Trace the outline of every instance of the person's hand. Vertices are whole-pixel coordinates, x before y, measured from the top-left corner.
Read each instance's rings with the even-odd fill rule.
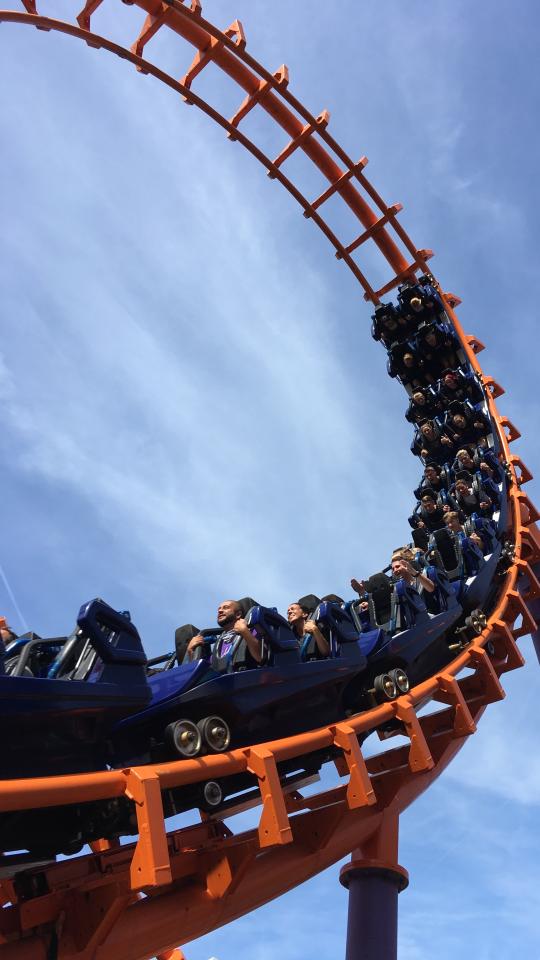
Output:
[[[192,659],[193,652],[195,651],[198,646],[204,645],[205,641],[201,634],[198,634],[189,641],[187,648],[187,652],[190,659]]]
[[[359,605],[359,611],[363,613],[368,611],[369,609],[369,603],[366,601],[362,601]]]
[[[422,450],[421,448],[420,454],[423,459],[425,459],[428,457],[429,453],[429,452],[427,449],[423,448]]]
[[[240,634],[245,636],[246,632],[251,635],[248,627],[244,618],[240,617],[235,622],[233,627],[234,631]]]
[[[445,503],[442,508],[444,513],[449,512],[450,512],[451,509],[449,504]]]
[[[469,539],[479,547],[482,549],[483,547],[483,543],[481,538],[478,533],[474,532],[472,534],[471,532]]]
[[[425,528],[425,524],[424,521],[420,520],[417,523],[417,528]]]
[[[313,620],[306,620],[304,624],[304,633],[313,634],[317,631],[317,627]]]
[[[360,595],[365,592],[365,586],[364,582],[360,580],[360,581],[355,578],[351,578],[350,584],[353,590]]]

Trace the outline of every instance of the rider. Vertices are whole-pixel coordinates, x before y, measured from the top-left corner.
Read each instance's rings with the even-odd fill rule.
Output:
[[[256,665],[261,663],[263,654],[261,642],[252,634],[243,617],[240,605],[236,600],[226,600],[219,605],[217,613],[217,623],[223,632],[219,635],[214,646],[214,652],[217,657],[223,657],[232,651],[239,639],[245,640],[248,653]],[[195,650],[206,642],[202,634],[198,634],[190,640],[187,649],[190,660]]]
[[[289,605],[287,612],[287,617],[288,621],[301,649],[302,654],[310,636],[314,638],[318,654],[323,657],[328,656],[330,651],[329,645],[326,639],[314,621],[309,619],[310,615],[313,611],[307,606],[303,605],[299,602],[294,602]]]

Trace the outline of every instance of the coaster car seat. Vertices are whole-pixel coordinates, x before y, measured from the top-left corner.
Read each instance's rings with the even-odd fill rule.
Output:
[[[421,595],[426,605],[428,612],[432,614],[442,613],[455,603],[455,593],[448,576],[445,570],[439,566],[432,564],[427,564],[422,571],[433,583],[435,588],[433,592],[422,590]]]
[[[427,606],[417,590],[413,587],[408,585],[405,580],[400,579],[395,582],[394,588],[394,592],[397,602],[397,613],[395,630],[399,631],[407,629],[413,626],[422,615],[427,615]]]
[[[315,623],[329,644],[331,658],[339,657],[339,651],[342,644],[358,642],[359,637],[359,630],[356,626],[350,613],[341,606],[342,601],[338,603],[330,600],[323,600],[310,617]],[[318,649],[314,637],[308,634],[305,638],[301,650],[301,659],[305,661],[316,659],[325,659]]]
[[[175,632],[175,653],[167,663],[164,669],[169,669],[175,665],[175,662],[179,665],[190,660],[206,659],[211,654],[211,638],[214,639],[223,631],[218,627],[201,630],[193,624],[186,624],[177,628]],[[204,644],[199,646],[194,650],[191,658],[188,658],[187,648],[190,640],[199,634],[208,639]]]
[[[298,642],[287,620],[274,608],[267,608],[255,604],[250,607],[245,618],[247,624],[254,635],[262,642],[263,652],[263,663],[268,666],[277,663],[296,662],[299,658]],[[238,655],[235,651],[233,658],[234,669],[238,669]]]
[[[147,661],[138,632],[127,614],[117,612],[102,600],[98,598],[82,606],[77,617],[77,629],[67,640],[48,673],[49,678],[110,683],[120,683],[125,682],[146,684],[146,674],[145,669]],[[133,667],[141,668],[134,672]]]
[[[412,391],[412,386],[415,385],[420,387],[428,384],[425,380],[422,362],[410,341],[406,341],[392,345],[388,352],[387,371],[390,377],[399,379],[402,384],[408,389],[409,395]],[[404,362],[404,358],[405,354],[410,354],[415,358],[415,363],[412,367],[407,367]]]
[[[484,446],[477,446],[473,458],[479,467],[480,462],[484,462],[494,471],[494,481],[497,483],[501,483],[504,478],[504,471],[502,466],[498,459],[494,450]]]
[[[413,625],[419,616],[427,613],[426,605],[416,590],[408,585],[401,579],[393,583],[383,572],[372,575],[365,583],[371,629],[382,629],[389,633],[404,630]],[[358,606],[357,602],[352,606]]]
[[[433,305],[440,311],[444,312],[444,309],[441,298],[438,292],[426,274],[418,279],[417,283],[404,283],[399,286],[397,298],[401,306],[408,308],[413,297],[419,297],[422,301],[423,306]]]
[[[53,638],[42,638],[31,630],[7,644],[4,660],[4,672],[11,675],[34,677],[47,677],[51,665],[59,654],[68,638],[65,636]]]
[[[436,564],[442,567],[450,581],[462,580],[467,577],[476,575],[484,564],[482,553],[468,537],[444,529],[435,532],[430,539],[428,550],[429,558]]]
[[[246,597],[238,602],[250,631],[260,640],[262,649],[262,659],[259,663],[253,658],[243,637],[238,635],[232,647],[225,655],[219,655],[218,644],[214,645],[211,658],[211,667],[219,672],[235,672],[270,665],[279,662],[298,660],[298,643],[287,621],[273,608],[263,607],[250,597]]]
[[[372,317],[372,322],[371,333],[374,340],[382,342],[387,349],[407,338],[409,330],[409,326],[401,315],[396,309],[393,304],[380,304],[376,309]],[[392,321],[397,325],[391,330],[384,321]]]
[[[396,614],[396,604],[391,582],[385,574],[381,572],[371,576],[365,583],[371,626],[389,631],[395,628]]]
[[[458,400],[467,398],[474,404],[480,404],[484,402],[485,398],[480,384],[474,372],[468,364],[452,370],[443,371],[437,386],[437,394],[445,404],[454,400]],[[450,372],[456,374],[457,386],[457,390],[452,390],[446,387],[443,379],[445,375]]]
[[[464,563],[461,543],[448,529],[444,528],[436,531],[431,535],[428,545],[428,555],[430,560],[437,566],[444,570],[449,580],[455,580],[464,578]]]
[[[426,402],[423,406],[415,404],[411,397],[409,405],[405,413],[405,419],[409,422],[414,424],[427,418],[431,419],[440,414],[443,408],[434,391],[432,386],[420,388]]]
[[[315,595],[311,594],[300,598],[297,602],[303,608],[307,610],[311,613],[313,613],[322,600]]]
[[[429,531],[425,528],[416,527],[412,531],[412,537],[414,546],[418,549],[425,551],[427,550],[430,535]]]
[[[448,494],[447,500],[452,510],[457,511],[466,516],[470,516],[474,513],[485,516],[492,514],[494,510],[500,506],[501,499],[500,494],[495,484],[487,486],[480,473],[476,473],[472,476],[465,471],[456,471],[456,480],[464,478],[470,487],[472,495],[476,498],[477,503],[476,506],[464,502],[455,491],[455,482],[452,486]],[[489,507],[484,511],[480,511],[480,502],[489,501]]]
[[[492,553],[496,545],[496,533],[493,522],[474,513],[464,523],[464,530],[468,537],[473,533],[477,533],[482,539],[485,545],[485,553],[488,554]]]
[[[436,497],[436,501],[437,511],[430,513],[421,502],[418,502],[412,514],[408,519],[409,524],[414,531],[418,526],[421,521],[430,532],[444,526],[444,514],[442,507],[447,501],[446,491],[441,491]],[[423,492],[423,496],[427,495],[428,490],[433,493],[430,487],[426,487]]]

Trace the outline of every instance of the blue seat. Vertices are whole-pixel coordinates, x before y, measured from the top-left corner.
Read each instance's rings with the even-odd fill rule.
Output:
[[[486,547],[485,552],[487,554],[491,553],[495,548],[497,541],[496,532],[492,521],[475,513],[464,522],[464,529],[466,534],[477,533],[482,539]]]
[[[434,565],[444,570],[449,581],[462,580],[470,576],[475,576],[484,564],[482,553],[468,537],[459,533],[454,533],[447,529],[441,529],[433,533],[428,544],[428,558],[434,561]]]
[[[382,572],[373,575],[365,582],[366,592],[364,596],[351,604],[351,612],[359,629],[367,629],[367,618],[360,615],[358,608],[364,598],[368,604],[369,626],[371,630],[381,629],[390,634],[407,629],[413,625],[420,619],[427,619],[427,608],[418,591],[408,585],[401,579],[394,582]]]
[[[102,600],[98,598],[82,606],[77,617],[77,629],[67,641],[49,670],[49,678],[91,681],[107,683],[121,683],[125,682],[146,684],[146,666],[147,660],[138,631],[129,618],[129,614],[117,612]]]
[[[298,642],[287,620],[275,609],[257,605],[250,608],[245,617],[247,624],[254,634],[261,640],[263,647],[263,662],[267,664],[284,663],[290,661],[298,660],[299,654]]]
[[[329,644],[331,658],[338,656],[342,644],[356,643],[359,638],[359,632],[350,613],[343,605],[334,602],[322,601],[312,615],[312,618]],[[317,653],[316,643],[313,637],[308,636],[307,641],[302,648],[302,659],[321,658]]]
[[[433,592],[423,591],[423,596],[429,613],[436,614],[446,611],[455,603],[455,593],[448,576],[441,568],[431,564],[427,564],[422,571],[433,583],[435,588]]]

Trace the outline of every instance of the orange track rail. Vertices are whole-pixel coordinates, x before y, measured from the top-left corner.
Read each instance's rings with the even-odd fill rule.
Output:
[[[182,960],[175,947],[245,914],[324,869],[360,845],[367,854],[391,861],[396,853],[376,840],[446,767],[469,736],[487,705],[504,697],[500,676],[524,663],[515,641],[538,629],[528,606],[540,596],[540,584],[533,571],[540,561],[539,515],[522,488],[532,475],[508,445],[520,435],[507,418],[498,414],[494,400],[505,391],[490,377],[484,375],[476,357],[484,346],[473,336],[464,334],[453,309],[460,301],[451,294],[442,295],[468,359],[481,378],[508,467],[509,532],[515,545],[514,560],[501,581],[497,602],[481,635],[440,673],[414,688],[408,695],[337,724],[302,735],[202,758],[116,771],[0,783],[0,812],[127,796],[135,802],[140,837],[128,847],[98,841],[92,854],[29,871],[23,897],[14,877],[0,882],[4,908],[0,914],[0,960],[42,960],[56,953],[64,960],[141,960],[159,953],[161,960]],[[270,73],[247,54],[244,29],[237,20],[224,32],[203,19],[199,0],[187,7],[177,0],[134,0],[148,14],[130,49],[91,32],[91,17],[104,0],[89,0],[73,24],[38,15],[34,0],[24,0],[25,12],[0,11],[0,22],[16,22],[68,34],[116,54],[170,87],[224,128],[230,138],[241,143],[294,198],[324,234],[363,288],[365,298],[375,304],[404,279],[427,271],[431,251],[417,249],[398,222],[401,204],[386,205],[364,175],[367,158],[353,162],[329,133],[327,110],[315,117],[290,94],[286,66]],[[231,775],[248,769],[259,780],[262,808],[258,829],[235,835],[222,823],[208,820],[167,835],[160,791],[172,787]],[[337,766],[347,782],[309,799],[298,793],[284,796],[275,764],[332,745],[342,750]],[[196,49],[195,57],[180,82],[142,56],[148,43],[160,28],[172,30]],[[212,61],[246,93],[234,116],[227,119],[191,89],[196,76]],[[252,109],[264,109],[290,138],[278,156],[271,160],[239,127]],[[328,188],[310,202],[281,168],[299,148],[327,178]],[[357,738],[395,717],[402,722],[409,744],[364,760]],[[321,209],[331,196],[338,196],[356,216],[362,230],[351,242],[341,242],[323,218]],[[391,266],[391,277],[379,290],[370,284],[352,254],[374,243]],[[420,718],[416,711],[430,699],[447,708]],[[488,640],[494,644],[494,656],[485,651]],[[465,667],[473,672],[458,680]]]

